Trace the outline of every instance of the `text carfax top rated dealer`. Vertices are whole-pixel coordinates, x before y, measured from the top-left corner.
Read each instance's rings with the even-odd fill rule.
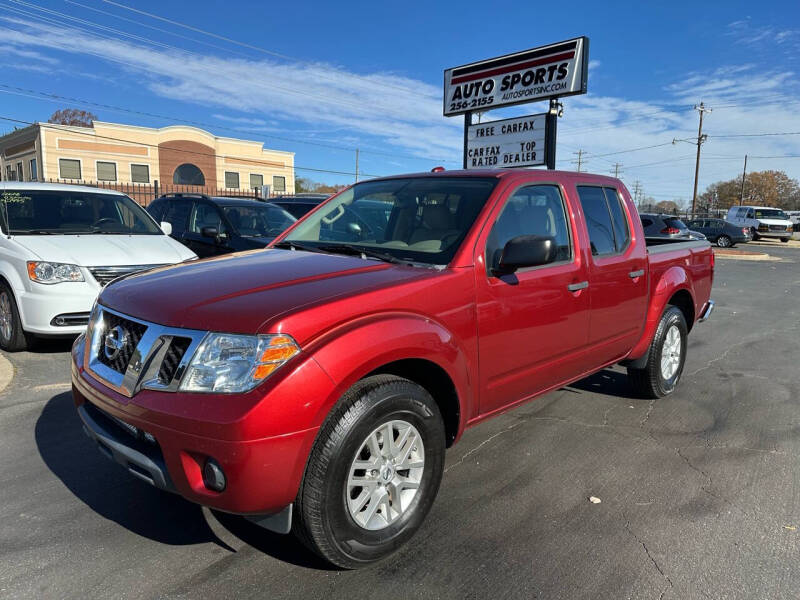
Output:
[[[582,37],[563,42],[474,63],[446,70],[444,76],[445,97],[444,112],[446,116],[551,98],[585,93],[588,55],[588,38]]]

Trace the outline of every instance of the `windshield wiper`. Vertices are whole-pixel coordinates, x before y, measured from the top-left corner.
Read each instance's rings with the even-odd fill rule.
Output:
[[[303,251],[321,253],[326,253],[327,251],[321,248],[302,244],[292,241],[285,240],[280,242],[279,242],[272,247],[277,248],[281,248],[286,249]]]
[[[20,235],[54,235],[54,232],[50,230],[38,229],[34,229],[30,230],[10,230],[10,234],[15,235],[13,234]]]
[[[352,246],[344,244],[335,244],[331,245],[318,246],[319,248],[327,252],[354,255],[359,255],[365,257],[376,258],[376,259],[395,264],[410,264],[411,261],[398,258],[390,254],[385,253],[367,248]]]

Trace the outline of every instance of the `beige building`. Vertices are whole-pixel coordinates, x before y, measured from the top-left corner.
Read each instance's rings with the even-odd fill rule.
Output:
[[[97,182],[104,185],[125,184],[160,184],[164,190],[176,185],[204,187],[222,193],[226,190],[249,190],[267,185],[277,194],[293,194],[295,189],[294,153],[265,149],[261,142],[215,136],[201,129],[184,125],[152,128],[95,121],[92,127],[79,127],[45,123],[38,123],[0,137],[0,176],[3,180],[48,181],[52,180]]]

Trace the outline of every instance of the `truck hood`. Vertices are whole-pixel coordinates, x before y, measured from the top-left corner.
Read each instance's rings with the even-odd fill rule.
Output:
[[[112,266],[170,264],[187,260],[195,256],[189,249],[166,235],[88,235],[14,235],[13,240],[39,260],[75,264],[82,266]]]
[[[286,250],[268,249],[231,254],[209,259],[162,268],[124,278],[106,287],[100,296],[100,303],[112,309],[137,318],[171,327],[249,334],[259,333],[266,322],[291,312],[341,296],[354,294],[407,281],[435,276],[436,270],[396,265],[356,257]]]

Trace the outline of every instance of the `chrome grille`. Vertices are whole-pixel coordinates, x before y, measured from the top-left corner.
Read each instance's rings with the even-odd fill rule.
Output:
[[[113,280],[123,276],[144,271],[165,265],[160,264],[153,264],[151,265],[108,266],[97,266],[88,268],[94,278],[101,286],[105,286]]]
[[[787,231],[787,226],[783,225],[769,225],[769,230],[772,231],[779,231],[783,232]]]
[[[123,395],[131,397],[142,389],[147,389],[172,392],[177,391],[182,376],[195,352],[207,334],[203,331],[166,327],[131,317],[98,305],[92,313],[87,330],[87,339],[85,359],[88,373],[101,382]]]

